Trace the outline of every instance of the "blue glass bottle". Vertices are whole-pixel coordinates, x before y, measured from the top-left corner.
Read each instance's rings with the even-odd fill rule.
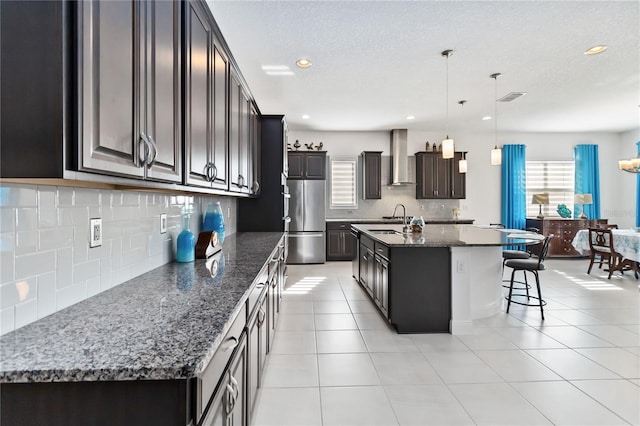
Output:
[[[190,223],[190,216],[187,214],[183,214],[183,229],[178,236],[177,241],[177,249],[176,262],[190,262],[194,261],[195,257],[195,238],[194,234],[190,231],[189,227]]]
[[[224,240],[225,232],[224,218],[220,202],[210,202],[205,213],[203,220],[203,224],[202,231],[216,231],[221,244]]]

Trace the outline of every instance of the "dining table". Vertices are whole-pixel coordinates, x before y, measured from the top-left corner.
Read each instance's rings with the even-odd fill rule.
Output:
[[[611,229],[614,250],[622,256],[626,260],[625,264],[631,264],[632,269],[637,270],[637,265],[640,260],[640,232],[633,229]],[[587,254],[590,252],[589,237],[589,233],[588,229],[584,229],[577,232],[572,242],[573,247],[582,254]]]

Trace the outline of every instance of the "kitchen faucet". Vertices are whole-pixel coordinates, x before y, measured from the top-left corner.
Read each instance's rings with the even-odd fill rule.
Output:
[[[398,207],[402,207],[403,211],[403,217],[402,215],[403,223],[403,227],[402,229],[403,233],[407,233],[409,230],[409,228],[406,222],[406,217],[407,219],[406,212],[406,207],[402,204],[398,203],[394,208],[393,212],[392,217],[396,218],[396,212],[398,208]]]

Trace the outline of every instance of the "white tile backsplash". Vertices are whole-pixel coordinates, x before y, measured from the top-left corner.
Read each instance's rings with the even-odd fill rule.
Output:
[[[15,327],[18,328],[33,322],[37,320],[37,302],[36,298],[31,300],[20,303],[15,306]]]
[[[175,240],[182,229],[181,216],[184,210],[190,211],[191,231],[198,235],[207,204],[211,201],[220,201],[224,212],[226,235],[236,233],[237,199],[233,197],[192,195],[173,196],[163,193],[30,185],[2,184],[0,190],[0,334],[4,334],[129,280],[175,259]],[[103,227],[103,246],[89,249],[89,218],[102,217]],[[167,214],[167,232],[161,235],[159,217],[163,213]]]

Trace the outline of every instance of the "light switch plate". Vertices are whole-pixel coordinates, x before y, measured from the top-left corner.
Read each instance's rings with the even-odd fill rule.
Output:
[[[101,218],[90,219],[90,248],[98,247],[102,245],[102,223]]]
[[[167,215],[168,214],[164,213],[160,215],[160,233],[163,234],[167,232]]]

